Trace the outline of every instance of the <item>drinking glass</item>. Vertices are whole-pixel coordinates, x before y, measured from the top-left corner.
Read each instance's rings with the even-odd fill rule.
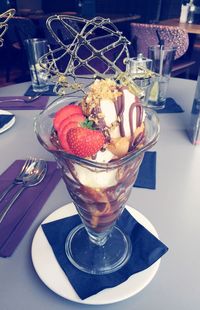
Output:
[[[39,141],[45,149],[52,153],[61,169],[64,182],[80,216],[82,224],[74,228],[67,237],[65,247],[66,255],[72,264],[80,270],[92,274],[104,274],[113,272],[121,268],[128,260],[131,254],[132,250],[130,239],[115,225],[117,221],[122,213],[138,173],[143,157],[145,151],[153,146],[157,141],[159,134],[159,123],[155,112],[150,109],[146,109],[144,141],[140,149],[128,153],[125,157],[106,163],[99,163],[89,159],[81,158],[65,152],[61,149],[53,128],[53,119],[57,110],[75,101],[74,98],[66,97],[62,97],[57,99],[36,117],[34,123],[34,129]]]
[[[39,61],[42,56],[44,55],[48,52],[48,48],[47,41],[43,39],[34,38],[32,39],[28,39],[24,41],[27,54],[32,84],[33,91],[38,92],[43,92],[48,91],[49,87],[48,82],[48,73],[46,69],[40,65]]]
[[[168,47],[157,45],[153,46],[150,46],[148,50],[148,57],[153,60],[152,66],[152,70],[157,74],[153,79],[148,102],[148,107],[150,107],[156,109],[163,109],[165,106],[166,99],[168,87],[169,82],[172,68],[175,55],[176,51],[176,47]]]
[[[149,77],[146,73],[145,75],[145,70],[152,70],[152,59],[145,58],[142,54],[143,53],[138,53],[137,57],[131,58],[126,59],[126,70],[132,77],[135,84],[141,88],[139,89],[143,90],[144,95],[141,99],[142,104],[147,107],[148,103],[149,97],[152,84],[152,77]]]

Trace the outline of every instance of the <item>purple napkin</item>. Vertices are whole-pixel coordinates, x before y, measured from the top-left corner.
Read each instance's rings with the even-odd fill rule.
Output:
[[[56,85],[49,85],[49,90],[44,92],[45,93],[41,96],[57,96],[57,95],[54,91],[54,86]],[[24,96],[34,96],[36,94],[33,90],[32,86],[30,86],[24,94]]]
[[[45,108],[48,102],[49,97],[47,96],[42,96],[30,103],[26,103],[22,101],[20,102],[16,101],[12,101],[12,99],[24,99],[22,98],[27,99],[27,97],[25,96],[3,96],[5,97],[0,97],[0,100],[6,100],[11,99],[11,101],[1,102],[0,103],[0,109],[17,110],[41,110]]]
[[[0,225],[0,257],[7,257],[11,256],[14,251],[31,225],[34,220],[46,201],[53,190],[58,183],[61,177],[60,171],[57,167],[56,162],[47,162],[48,166],[48,171],[46,176],[42,182],[38,185],[31,188],[24,189],[24,191],[9,211],[4,219]],[[24,160],[16,160],[0,177],[0,193],[9,185],[18,174],[21,169],[22,165],[24,164]],[[3,200],[0,204],[0,211],[8,203],[15,193],[22,185],[17,185]]]

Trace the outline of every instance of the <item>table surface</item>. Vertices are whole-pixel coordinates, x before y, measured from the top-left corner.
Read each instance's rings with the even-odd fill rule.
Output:
[[[200,34],[200,24],[196,24],[182,23],[179,22],[179,19],[175,18],[171,19],[160,21],[160,24],[163,25],[174,26],[178,26],[183,29],[187,31],[188,33],[193,34]]]
[[[171,309],[178,310],[199,309],[200,301],[200,266],[199,262],[200,252],[200,203],[199,199],[200,169],[200,147],[191,144],[186,133],[188,122],[196,85],[195,81],[172,78],[170,82],[168,94],[174,98],[185,109],[185,113],[159,115],[161,127],[160,139],[154,148],[157,152],[157,186],[156,190],[133,188],[128,204],[135,208],[151,221],[155,227],[161,239],[169,248],[168,253],[162,258],[160,267],[155,277],[147,287],[135,296],[115,304],[105,305],[103,310],[119,310],[123,309],[130,310],[158,309],[167,310]],[[56,209],[69,202],[70,198],[66,191],[62,179],[53,192],[11,258],[0,258],[0,310],[7,310],[19,309],[24,310],[35,310],[46,309],[50,310],[83,309],[88,309],[89,306],[71,302],[55,294],[42,283],[33,268],[30,251],[32,240],[37,228],[44,218]],[[30,156],[42,157],[46,159],[52,159],[51,155],[39,144],[33,131],[33,119],[40,111],[14,111],[16,118],[15,126],[0,136],[0,174],[15,160]],[[0,96],[7,95],[22,95],[27,88],[29,84],[25,83],[6,87],[0,89]],[[90,310],[98,308],[95,306],[90,306]]]

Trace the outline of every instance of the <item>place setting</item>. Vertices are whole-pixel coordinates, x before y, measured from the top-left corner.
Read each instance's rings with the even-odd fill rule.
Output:
[[[55,162],[47,162],[41,159],[34,158],[30,158],[26,160],[15,160],[0,176],[0,256],[5,258],[11,256],[34,220],[45,203],[45,202],[53,190],[60,180],[61,176],[59,171]]]
[[[51,290],[60,296],[77,303],[92,305],[99,305],[115,303],[126,299],[137,294],[147,286],[154,278],[159,268],[162,255],[164,255],[168,249],[159,239],[157,231],[150,221],[143,215],[128,205],[123,213],[123,218],[116,224],[121,228],[133,237],[132,243],[134,247],[132,256],[127,264],[119,270],[109,274],[101,275],[96,275],[85,273],[74,267],[66,257],[64,248],[65,240],[69,232],[74,226],[80,224],[76,209],[73,203],[69,203],[49,215],[42,223],[36,232],[33,241],[31,251],[32,259],[34,268],[42,282]],[[129,223],[129,228],[125,229],[123,227]],[[140,245],[137,245],[138,241]],[[144,254],[145,258],[142,258]]]

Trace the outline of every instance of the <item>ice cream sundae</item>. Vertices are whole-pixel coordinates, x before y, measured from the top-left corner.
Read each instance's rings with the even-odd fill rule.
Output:
[[[128,88],[120,86],[114,81],[110,79],[96,80],[90,88],[86,96],[78,103],[65,106],[57,111],[53,119],[53,126],[52,141],[57,148],[71,154],[88,159],[92,162],[99,163],[115,163],[115,161],[140,148],[144,142],[145,136],[145,129],[144,122],[145,114],[138,98],[129,92]],[[111,227],[118,217],[126,200],[137,175],[139,165],[144,155],[140,155],[136,160],[128,162],[124,165],[105,166],[105,168],[88,167],[84,165],[66,159],[67,167],[64,172],[64,179],[68,189],[88,229],[94,230],[97,232],[103,232]]]
[[[95,80],[83,98],[75,100],[65,97],[58,98],[43,111],[37,118],[35,122],[35,130],[41,144],[54,155],[62,171],[64,182],[80,216],[83,224],[75,227],[67,237],[65,246],[66,254],[71,263],[81,270],[89,273],[102,274],[111,272],[120,268],[129,258],[131,251],[131,244],[128,238],[115,224],[123,210],[137,176],[144,152],[157,142],[159,131],[158,120],[155,113],[142,107],[138,98],[125,86],[110,79]]]

